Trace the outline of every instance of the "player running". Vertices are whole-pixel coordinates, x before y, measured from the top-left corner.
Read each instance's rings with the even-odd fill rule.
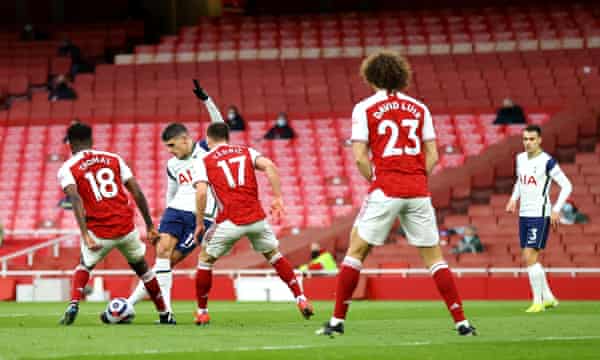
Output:
[[[199,239],[193,237],[196,225],[196,214],[195,191],[192,182],[193,162],[202,157],[209,151],[205,140],[195,142],[184,125],[178,123],[174,123],[167,126],[162,132],[162,140],[166,148],[173,156],[167,163],[166,171],[168,179],[166,200],[167,208],[162,217],[159,228],[160,236],[156,245],[156,261],[153,269],[156,274],[168,310],[172,316],[170,320],[172,324],[176,324],[171,305],[172,267],[187,257],[195,248]],[[217,106],[194,79],[194,93],[205,105],[208,111],[212,122],[224,122]],[[207,205],[200,218],[207,229],[213,223],[216,215],[216,205],[213,198],[210,194],[207,198]],[[129,304],[135,304],[144,298],[148,294],[141,281],[128,299]]]
[[[538,261],[539,253],[545,248],[550,226],[557,230],[559,223],[560,211],[572,191],[572,184],[560,168],[556,160],[541,149],[541,128],[536,125],[528,125],[523,132],[523,142],[525,151],[516,156],[516,181],[512,195],[506,206],[506,212],[514,213],[516,209],[516,203],[520,198],[519,225],[520,244],[523,259],[527,266],[528,274],[533,297],[533,303],[525,312],[532,313],[541,312],[550,307],[556,307],[559,303],[553,294],[548,284],[543,267]],[[552,208],[549,196],[552,182],[556,182],[561,188],[557,201]]]
[[[216,223],[205,232],[196,275],[196,288],[197,302],[196,325],[207,325],[210,320],[207,307],[208,295],[212,282],[212,266],[222,256],[228,253],[240,238],[246,236],[250,241],[255,251],[262,253],[275,269],[281,280],[287,284],[294,296],[301,314],[307,319],[313,315],[313,308],[306,298],[295,276],[293,268],[285,257],[278,251],[278,243],[259,201],[256,170],[264,171],[271,185],[274,197],[271,207],[272,217],[278,222],[284,212],[278,169],[271,160],[263,156],[253,149],[243,146],[229,145],[229,127],[223,123],[213,123],[207,129],[207,139],[210,151],[205,157],[196,161],[196,170],[193,182],[196,188],[197,209],[205,208],[209,191],[213,193],[219,208]],[[204,223],[198,218],[195,236],[200,236],[204,229]]]
[[[333,316],[316,334],[331,336],[344,333],[344,323],[353,292],[359,280],[362,264],[372,247],[383,245],[395,220],[399,219],[409,243],[417,248],[450,312],[459,335],[476,335],[475,330],[465,317],[461,299],[456,288],[453,275],[443,257],[439,244],[439,238],[434,209],[432,205],[428,188],[428,177],[438,159],[434,130],[431,115],[426,105],[402,93],[408,86],[410,74],[409,65],[405,59],[393,52],[381,51],[368,57],[361,65],[361,75],[374,90],[375,94],[358,103],[354,108],[352,116],[352,148],[359,171],[371,184],[369,193],[356,220],[351,233],[350,244],[338,275],[336,291],[336,301]]]
[[[62,325],[70,325],[74,322],[79,310],[79,303],[83,294],[83,290],[89,279],[91,270],[115,247],[120,251],[143,283],[159,313],[159,323],[167,323],[170,316],[163,299],[156,275],[149,269],[144,257],[145,247],[134,224],[134,210],[129,201],[125,188],[132,194],[146,225],[147,237],[151,240],[158,236],[150,216],[146,199],[131,171],[119,155],[92,149],[92,128],[85,124],[77,123],[70,126],[67,132],[68,141],[73,155],[61,167],[58,172],[58,179],[61,187],[72,203],[75,216],[81,232],[81,262],[75,269],[72,282],[71,301],[60,321]]]

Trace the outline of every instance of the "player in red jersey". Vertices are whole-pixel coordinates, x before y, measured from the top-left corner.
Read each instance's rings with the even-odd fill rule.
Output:
[[[131,193],[144,219],[147,229],[148,238],[152,239],[158,236],[150,216],[146,199],[130,169],[118,155],[112,153],[92,150],[92,130],[90,126],[80,123],[75,123],[68,128],[67,136],[73,156],[61,166],[58,172],[58,179],[63,190],[72,202],[74,211],[81,233],[81,259],[73,274],[71,301],[60,322],[65,325],[71,325],[77,316],[83,289],[89,279],[91,270],[115,247],[123,254],[134,271],[144,282],[147,290],[159,313],[159,323],[171,323],[171,314],[167,312],[155,274],[149,269],[144,258],[145,247],[134,224],[134,210],[129,201],[125,188]]]
[[[399,219],[409,243],[417,247],[425,265],[429,268],[437,287],[455,322],[459,335],[475,335],[474,329],[465,317],[461,301],[451,272],[443,258],[440,248],[434,208],[431,203],[427,180],[438,158],[432,119],[427,107],[415,99],[404,94],[409,82],[410,71],[408,62],[396,53],[383,51],[369,56],[361,66],[361,74],[368,84],[375,90],[375,94],[358,103],[354,108],[352,116],[352,148],[359,171],[372,185],[352,230],[350,244],[337,278],[336,301],[333,317],[316,334],[333,336],[344,332],[344,322],[353,292],[358,282],[363,262],[373,246],[383,245],[395,220]]]
[[[212,123],[207,130],[207,140],[210,151],[196,163],[193,179],[196,189],[197,209],[205,209],[207,191],[212,191],[218,205],[218,214],[215,223],[207,231],[202,242],[203,248],[200,255],[196,277],[197,303],[196,324],[205,326],[210,320],[207,309],[207,302],[212,280],[212,266],[219,258],[227,253],[241,237],[247,236],[255,251],[262,253],[275,269],[282,281],[286,283],[295,297],[299,310],[307,320],[313,315],[313,308],[306,298],[296,279],[292,266],[278,250],[278,242],[268,222],[259,200],[256,170],[265,172],[273,190],[274,197],[271,207],[271,212],[276,222],[280,219],[284,212],[279,175],[276,167],[271,160],[259,154],[256,150],[243,146],[229,145],[229,127],[224,123]],[[200,216],[196,223],[195,238],[203,233],[204,224]]]

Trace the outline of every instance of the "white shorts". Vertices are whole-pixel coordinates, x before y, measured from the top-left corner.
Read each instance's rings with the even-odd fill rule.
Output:
[[[381,190],[375,190],[367,196],[353,226],[358,229],[359,236],[370,244],[376,246],[383,245],[396,219],[398,218],[405,233],[409,244],[419,247],[431,247],[439,244],[439,234],[437,226],[435,212],[429,197],[407,198],[394,198],[386,196]]]
[[[95,266],[99,262],[114,248],[117,248],[129,263],[135,263],[144,258],[146,246],[141,240],[138,230],[135,229],[127,235],[113,239],[106,239],[100,238],[93,234],[93,232],[89,231],[90,235],[95,242],[102,245],[102,249],[95,251],[91,251],[86,245],[82,238],[81,243],[81,253],[83,265],[90,268]]]
[[[269,252],[277,248],[279,243],[269,223],[263,220],[247,225],[237,225],[228,220],[218,224],[214,224],[207,230],[202,243],[208,255],[212,257],[217,258],[227,254],[239,239],[245,236],[249,239],[254,250],[261,253]]]

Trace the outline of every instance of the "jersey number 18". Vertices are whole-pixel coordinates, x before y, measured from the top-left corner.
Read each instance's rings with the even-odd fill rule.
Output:
[[[115,175],[113,171],[109,168],[102,168],[95,173],[91,172],[86,172],[85,177],[88,181],[97,202],[107,198],[112,198],[117,196],[118,190],[117,184],[115,182]]]

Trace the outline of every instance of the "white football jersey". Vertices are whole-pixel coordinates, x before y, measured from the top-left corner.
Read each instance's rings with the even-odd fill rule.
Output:
[[[180,159],[173,157],[167,161],[167,172],[168,180],[167,185],[166,202],[167,206],[174,209],[188,211],[196,213],[196,192],[192,182],[194,175],[194,167],[193,163],[206,155],[209,150],[206,141],[200,141],[195,143],[192,153],[187,159]],[[214,222],[217,210],[216,203],[212,193],[208,192],[206,206],[204,213],[204,218]],[[210,97],[204,103],[209,113],[212,122],[222,122],[224,121],[218,109]]]
[[[517,178],[511,198],[516,201],[520,198],[520,209],[519,213],[521,217],[549,217],[551,210],[559,212],[571,192],[572,186],[570,182],[559,166],[556,160],[548,154],[543,152],[533,158],[529,158],[527,152],[524,152],[517,155],[516,160],[516,174]],[[553,208],[549,196],[553,180],[557,182],[561,188],[559,196]]]
[[[194,162],[202,158],[209,152],[204,142],[197,142],[194,146],[192,154],[187,159],[179,159],[175,157],[168,160],[167,165],[167,174],[168,178],[167,191],[167,207],[196,213],[196,192],[192,182],[194,176]],[[209,220],[214,221],[216,214],[216,204],[214,198],[210,192],[207,195],[207,202],[204,217]]]

